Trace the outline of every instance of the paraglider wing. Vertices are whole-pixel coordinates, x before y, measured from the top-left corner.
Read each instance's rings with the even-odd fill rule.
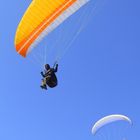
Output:
[[[33,0],[28,8],[25,13],[21,20],[17,29],[17,30],[15,38],[15,43],[16,51],[21,55],[24,57],[26,57],[26,56],[41,40],[43,38],[51,32],[64,21],[78,10],[90,0]]]
[[[99,129],[106,125],[107,124],[117,121],[122,121],[120,120],[125,121],[126,121],[131,124],[132,124],[132,121],[130,120],[131,119],[126,116],[122,115],[110,115],[108,116],[107,116],[101,119],[95,123],[92,129],[92,133],[95,135]]]

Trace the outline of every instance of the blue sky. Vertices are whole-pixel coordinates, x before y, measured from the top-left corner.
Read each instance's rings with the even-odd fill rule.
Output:
[[[14,47],[14,37],[17,26],[24,12],[31,1],[15,0],[10,1],[5,0],[1,0],[0,9],[0,16],[1,20],[0,25],[0,57],[1,70],[0,75],[1,79],[0,98],[0,139],[5,140],[55,140],[64,140],[68,139],[79,140],[91,140],[96,138],[91,133],[91,128],[93,123],[100,118],[109,114],[124,114],[130,117],[133,121],[133,127],[129,131],[127,138],[129,140],[140,139],[139,129],[140,131],[140,112],[139,108],[140,104],[140,46],[140,42],[139,38],[140,32],[140,15],[139,0],[104,0],[98,6],[100,10],[92,17],[92,21],[88,24],[87,28],[81,33],[73,44],[72,47],[63,58],[59,65],[58,80],[59,78],[59,86],[54,89],[50,89],[46,92],[40,89],[40,82],[41,78],[40,74],[41,68],[35,65],[27,59],[24,59],[17,54]]]

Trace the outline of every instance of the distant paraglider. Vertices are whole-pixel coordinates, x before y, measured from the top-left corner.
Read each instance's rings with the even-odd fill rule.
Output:
[[[101,128],[110,123],[118,121],[125,121],[129,123],[131,126],[132,124],[132,123],[131,119],[126,116],[118,114],[114,114],[116,115],[110,115],[102,118],[95,123],[92,128],[92,134],[94,134],[95,135]]]

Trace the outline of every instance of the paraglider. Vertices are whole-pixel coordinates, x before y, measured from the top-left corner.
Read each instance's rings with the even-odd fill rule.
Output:
[[[132,124],[132,123],[131,119],[126,116],[118,114],[114,114],[116,115],[110,115],[102,118],[95,123],[92,128],[92,134],[94,134],[94,135],[103,127],[108,124],[113,123],[111,122],[121,121],[125,121],[129,123],[131,126]]]
[[[47,65],[46,63],[44,72],[41,72],[42,77],[43,77],[41,86],[39,86],[43,89],[46,89],[47,91],[47,86],[52,87],[50,88],[56,87],[58,83],[57,78],[55,74],[58,70],[58,64],[54,65],[54,66],[52,69],[48,63]]]
[[[38,0],[33,0],[26,11],[21,20],[17,28],[16,34],[15,37],[15,46],[17,53],[26,58],[31,51],[40,43],[43,38],[47,36],[62,23],[66,20],[82,7],[87,4],[90,0],[43,0],[44,1]],[[57,80],[56,76],[53,77],[55,82],[54,84],[52,81],[52,77],[51,77],[45,73],[46,74],[41,73],[43,77],[42,81],[41,88],[46,89],[47,89],[47,85],[50,87],[55,87],[57,84]],[[53,71],[53,74],[54,76],[55,70],[51,68],[49,69]],[[59,60],[54,60],[57,61]]]

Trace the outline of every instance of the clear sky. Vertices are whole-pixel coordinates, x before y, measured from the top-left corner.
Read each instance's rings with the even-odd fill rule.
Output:
[[[1,0],[0,5],[0,58],[1,70],[0,75],[1,79],[0,92],[0,139],[3,140],[92,140],[96,138],[91,133],[91,128],[93,123],[100,118],[109,114],[118,113],[128,115],[133,121],[133,126],[127,136],[127,140],[138,140],[140,137],[140,84],[140,32],[140,0],[103,0],[98,6],[100,10],[95,14],[85,30],[78,36],[77,40],[73,43],[72,47],[63,58],[59,65],[58,80],[59,78],[59,86],[54,89],[50,89],[46,92],[40,89],[40,84],[41,78],[40,74],[41,68],[35,65],[30,61],[19,56],[16,52],[14,46],[14,37],[17,26],[24,12],[32,0]]]

